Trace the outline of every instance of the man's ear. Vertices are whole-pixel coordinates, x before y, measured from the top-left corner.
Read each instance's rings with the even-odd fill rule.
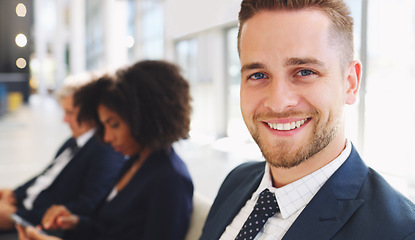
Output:
[[[355,60],[350,63],[350,64],[346,71],[346,90],[345,103],[350,105],[355,103],[356,101],[362,74],[362,66],[360,62],[361,61]]]

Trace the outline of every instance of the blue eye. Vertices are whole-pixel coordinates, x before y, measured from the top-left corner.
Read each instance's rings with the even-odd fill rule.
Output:
[[[316,73],[311,70],[307,69],[302,69],[304,70],[301,70],[296,74],[302,76],[306,76],[311,75]]]
[[[253,74],[248,78],[256,80],[266,78],[267,76],[265,74],[258,72]]]

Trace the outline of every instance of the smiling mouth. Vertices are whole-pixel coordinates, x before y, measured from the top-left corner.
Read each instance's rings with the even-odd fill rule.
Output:
[[[276,130],[285,131],[289,131],[294,129],[299,128],[306,122],[310,119],[308,118],[305,119],[293,122],[285,123],[267,123],[270,128]]]

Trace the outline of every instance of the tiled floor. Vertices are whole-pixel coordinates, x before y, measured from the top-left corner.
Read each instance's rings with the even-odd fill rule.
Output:
[[[43,97],[34,95],[30,97],[29,103],[22,106],[17,111],[8,113],[4,116],[0,117],[0,188],[13,188],[24,182],[42,170],[53,158],[58,148],[70,135],[70,131],[66,124],[62,122],[63,113],[56,101],[50,96]],[[247,156],[252,159],[260,159],[260,153],[255,151],[255,144],[246,144],[242,143],[236,144],[231,139],[223,139],[216,141],[204,141],[192,139],[180,142],[174,145],[176,150],[186,163],[192,176],[196,191],[208,198],[213,199],[223,179],[226,177],[227,173],[237,165],[248,160]],[[254,148],[254,154],[252,157],[252,150],[248,153],[244,151]]]

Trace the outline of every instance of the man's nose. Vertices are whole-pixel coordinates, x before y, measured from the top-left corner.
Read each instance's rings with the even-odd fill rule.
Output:
[[[64,120],[62,121],[68,123],[69,121],[69,119],[68,114],[65,113],[62,120]]]
[[[270,82],[267,89],[264,103],[265,107],[275,112],[283,112],[289,110],[293,107],[297,106],[299,102],[299,97],[295,89],[294,83],[292,83],[289,79],[279,78],[273,78]]]

